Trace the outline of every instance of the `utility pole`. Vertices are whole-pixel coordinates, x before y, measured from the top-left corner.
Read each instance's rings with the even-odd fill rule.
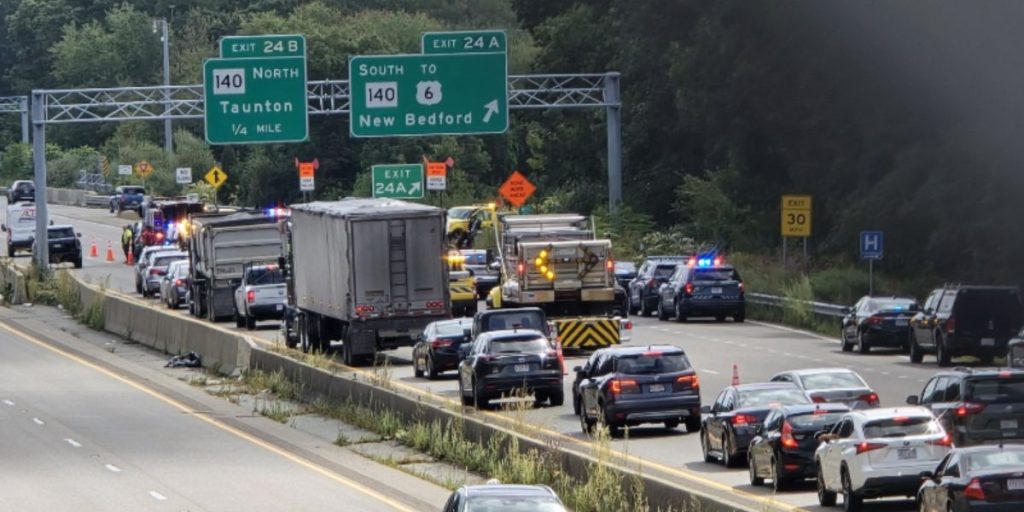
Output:
[[[164,143],[165,151],[169,156],[173,151],[172,123],[170,116],[170,89],[169,46],[168,27],[168,23],[166,18],[153,19],[153,32],[157,33],[157,29],[161,30],[161,36],[163,59],[164,110]]]

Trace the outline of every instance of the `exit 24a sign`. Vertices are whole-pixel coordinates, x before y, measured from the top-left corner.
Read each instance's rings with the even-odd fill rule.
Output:
[[[410,199],[421,199],[424,195],[423,183],[424,169],[423,164],[394,164],[390,165],[375,165],[371,167],[372,177],[372,193],[375,198]]]

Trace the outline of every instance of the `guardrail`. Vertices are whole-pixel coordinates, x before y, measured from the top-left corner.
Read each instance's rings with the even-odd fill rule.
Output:
[[[806,305],[815,314],[830,317],[841,318],[847,315],[849,311],[848,306],[813,301],[805,301],[767,294],[755,293],[747,293],[746,297],[749,302],[756,304],[780,308],[792,307],[797,304]]]
[[[92,195],[87,195],[84,199],[85,207],[98,208],[106,208],[110,205],[110,200],[112,196]]]

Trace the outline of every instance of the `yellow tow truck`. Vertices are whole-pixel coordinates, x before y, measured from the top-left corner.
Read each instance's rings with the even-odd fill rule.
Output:
[[[457,206],[449,208],[447,218],[447,234],[449,242],[461,249],[468,248],[472,242],[472,234],[483,229],[491,229],[494,223],[497,207],[495,203],[477,204],[465,206]]]
[[[466,259],[459,251],[449,251],[447,258],[449,269],[449,284],[452,316],[472,316],[477,312],[478,296],[475,279],[470,271],[464,267]]]

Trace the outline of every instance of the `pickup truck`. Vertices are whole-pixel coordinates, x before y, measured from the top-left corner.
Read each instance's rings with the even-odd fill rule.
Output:
[[[284,318],[286,299],[286,281],[278,265],[247,265],[243,273],[243,279],[234,293],[234,318],[237,327],[244,327],[249,330],[255,329],[257,321],[269,319],[279,320]]]
[[[110,201],[110,213],[119,213],[123,211],[136,211],[141,217],[142,213],[143,204],[145,200],[145,189],[140,186],[120,186],[115,189]]]
[[[81,235],[74,230],[73,226],[69,225],[50,225],[47,230],[49,263],[54,264],[68,262],[72,263],[76,269],[82,268],[82,252],[81,243],[79,239]],[[33,241],[33,254],[35,253],[36,241]]]

